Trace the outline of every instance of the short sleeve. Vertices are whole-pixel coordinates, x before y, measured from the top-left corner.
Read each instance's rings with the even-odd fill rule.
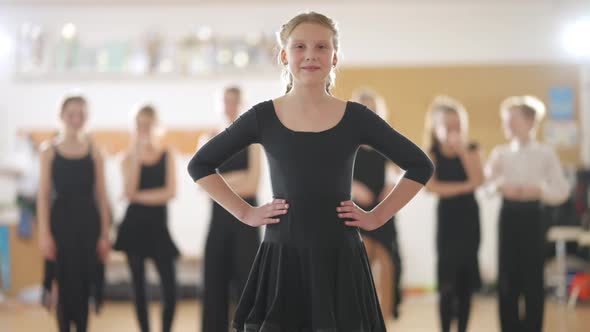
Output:
[[[359,106],[357,110],[358,118],[358,126],[360,126],[360,143],[369,145],[378,151],[395,164],[405,171],[404,177],[422,184],[426,184],[434,172],[434,165],[422,149],[394,129],[384,120],[378,115],[358,103]]]
[[[188,172],[194,181],[209,175],[216,173],[216,169],[224,162],[240,151],[252,144],[259,143],[259,128],[257,116],[257,108],[253,107],[242,115],[223,131],[215,136],[198,150],[188,163]]]

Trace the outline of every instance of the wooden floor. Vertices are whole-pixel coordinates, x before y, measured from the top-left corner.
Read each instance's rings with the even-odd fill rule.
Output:
[[[436,297],[432,295],[415,295],[407,298],[402,308],[402,315],[400,319],[390,324],[388,330],[399,332],[429,332],[438,331],[438,325]],[[38,306],[26,306],[8,302],[0,305],[0,332],[56,331],[53,319],[48,313]],[[546,304],[545,331],[550,332],[585,332],[590,331],[590,304],[580,304],[575,310],[569,309],[549,299]],[[90,332],[112,331],[137,331],[133,308],[130,303],[110,302],[105,305],[102,315],[92,318]],[[470,331],[484,332],[499,331],[496,304],[496,300],[491,297],[479,297],[475,300],[470,325]],[[184,301],[179,304],[173,330],[179,332],[190,331],[199,331],[200,305],[197,301]],[[152,331],[160,331],[159,305],[155,302],[150,308]]]

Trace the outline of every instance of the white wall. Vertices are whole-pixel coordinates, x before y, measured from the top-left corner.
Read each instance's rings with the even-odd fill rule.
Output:
[[[112,36],[140,36],[149,27],[159,27],[169,36],[177,36],[196,26],[207,25],[222,33],[240,33],[245,30],[260,31],[274,30],[289,17],[299,11],[312,8],[333,16],[341,27],[342,65],[368,66],[388,64],[497,63],[571,61],[572,57],[567,54],[560,45],[560,32],[566,22],[585,13],[573,5],[554,5],[561,3],[577,3],[577,1],[556,2],[547,0],[517,4],[503,2],[499,4],[474,4],[464,1],[431,2],[423,1],[416,5],[383,2],[314,6],[308,5],[246,5],[187,7],[167,7],[147,6],[142,8],[116,7],[38,7],[32,8],[0,7],[0,33],[10,37],[15,36],[20,22],[33,22],[57,28],[67,22],[75,22],[80,33],[90,40],[104,40]],[[75,87],[81,88],[89,97],[95,110],[93,126],[102,127],[122,127],[120,114],[144,99],[153,101],[165,111],[164,121],[170,126],[207,125],[215,121],[211,111],[214,102],[210,97],[229,77],[210,80],[151,80],[131,79],[118,82],[68,79],[45,80],[34,82],[13,79],[13,54],[0,52],[0,111],[3,128],[11,129],[20,126],[45,126],[55,123],[55,106],[60,96]],[[278,78],[271,75],[252,75],[241,78],[252,101],[273,97],[280,90]],[[10,130],[3,130],[0,136],[5,143],[11,135]],[[5,120],[7,112],[19,111]],[[590,4],[586,12],[590,13]]]
[[[582,1],[545,1],[508,2],[424,1],[417,3],[367,1],[356,4],[296,5],[263,4],[248,6],[240,4],[191,7],[168,7],[148,6],[140,8],[117,7],[0,7],[0,34],[14,37],[19,24],[26,21],[57,27],[72,21],[86,38],[99,41],[114,35],[130,36],[141,35],[147,27],[160,27],[169,36],[180,35],[194,26],[207,25],[223,33],[238,33],[249,30],[256,31],[275,29],[297,11],[312,9],[326,13],[338,21],[341,29],[342,65],[368,66],[416,64],[513,63],[573,61],[562,49],[559,39],[562,27],[571,19],[590,13],[587,4],[585,12],[580,10]],[[56,106],[60,96],[73,88],[80,88],[91,100],[92,126],[96,128],[122,128],[128,125],[127,113],[133,105],[145,101],[154,102],[161,110],[164,124],[169,127],[192,127],[210,126],[220,121],[214,96],[222,85],[233,80],[227,77],[207,80],[170,79],[162,80],[134,79],[120,81],[59,79],[36,82],[13,80],[13,54],[0,52],[0,152],[9,148],[15,129],[21,127],[47,127],[56,125]],[[400,214],[399,225],[404,261],[404,278],[407,285],[432,285],[434,281],[434,199],[422,193]],[[171,211],[172,232],[185,252],[200,254],[208,211],[206,199],[195,190],[183,171],[183,162],[179,160],[180,194]],[[483,234],[481,253],[482,271],[486,280],[493,280],[495,273],[495,217],[497,201],[486,198],[482,200]],[[237,79],[245,88],[247,99],[252,103],[275,96],[281,91],[278,77],[270,75],[253,75]],[[263,197],[268,197],[268,186],[263,186]],[[114,180],[111,187],[116,197],[117,185]],[[117,168],[111,168],[114,179]]]
[[[581,83],[581,89],[580,89],[582,93],[581,98],[581,118],[582,126],[581,124],[582,140],[582,146],[581,153],[583,162],[586,167],[590,169],[590,59],[587,59],[582,68]]]

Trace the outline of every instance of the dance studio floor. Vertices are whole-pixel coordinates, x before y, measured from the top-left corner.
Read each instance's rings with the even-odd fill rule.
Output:
[[[398,332],[433,332],[438,331],[438,324],[436,300],[435,295],[414,295],[407,298],[403,306],[402,318],[390,325],[388,330]],[[5,303],[0,305],[0,332],[56,331],[53,320],[42,308]],[[579,304],[576,309],[568,309],[552,300],[548,300],[546,305],[545,332],[576,332],[589,331],[590,323],[590,304]],[[114,331],[137,331],[132,305],[130,303],[110,302],[105,305],[103,313],[91,322],[91,332]],[[470,327],[470,331],[484,332],[499,331],[497,317],[496,300],[491,297],[478,297],[474,304]],[[199,331],[200,305],[197,301],[183,301],[179,305],[173,331],[182,332]],[[159,318],[159,304],[152,304],[151,309],[152,331],[160,331]]]

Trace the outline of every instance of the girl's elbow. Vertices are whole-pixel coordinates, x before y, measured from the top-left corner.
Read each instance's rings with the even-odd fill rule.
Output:
[[[476,178],[474,182],[473,183],[473,184],[475,188],[479,188],[481,186],[485,183],[485,179],[483,176],[481,177]]]
[[[126,189],[124,193],[125,198],[129,200],[133,199],[136,195],[137,191],[135,190],[130,189]]]
[[[423,186],[423,189],[429,193],[436,194],[436,187],[432,180],[428,182]]]
[[[169,192],[168,195],[167,199],[170,200],[171,200],[175,199],[177,194],[176,191],[171,191],[173,192]]]

